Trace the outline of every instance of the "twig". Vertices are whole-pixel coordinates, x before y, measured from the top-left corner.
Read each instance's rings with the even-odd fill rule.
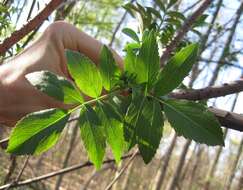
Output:
[[[17,166],[16,157],[15,155],[10,155],[10,157],[11,163],[9,167],[8,172],[5,177],[4,180],[4,184],[8,183],[10,178],[11,178],[12,174],[13,174],[16,167]]]
[[[23,165],[23,166],[15,180],[11,183],[6,185],[7,186],[3,189],[8,190],[12,187],[14,187],[15,184],[17,184],[21,177],[27,165],[28,161],[30,157],[31,156],[27,156],[27,157]]]
[[[0,140],[0,146],[2,149],[6,149],[8,145],[9,138],[5,138],[5,139]]]
[[[200,58],[200,60],[198,61],[209,62],[216,64],[219,63],[223,65],[229,66],[239,69],[243,71],[243,67],[241,65],[237,65],[232,63],[230,63],[226,61],[218,61],[205,58]]]
[[[115,167],[114,163],[107,165],[101,169],[97,171],[95,168],[94,171],[90,177],[85,183],[83,187],[82,186],[81,190],[85,190],[90,189],[88,188],[90,184],[94,179],[95,178],[96,178],[102,173],[105,171],[110,169],[113,170],[115,169]]]
[[[52,0],[42,11],[25,25],[20,29],[12,33],[10,37],[6,38],[0,45],[0,55],[2,55],[10,48],[19,41],[30,32],[37,27],[53,12],[63,1],[64,0]]]
[[[160,62],[162,68],[165,63],[165,62],[169,57],[171,53],[182,39],[184,36],[189,30],[196,20],[197,20],[213,1],[214,0],[205,0],[202,4],[191,16],[188,20],[186,20],[184,24],[181,28],[177,33],[175,37],[171,42],[166,48],[166,49],[160,59]]]
[[[128,13],[128,11],[125,11],[125,12],[121,18],[121,19],[118,23],[112,35],[111,41],[110,41],[109,45],[111,48],[115,39],[115,37],[122,24],[126,17]],[[130,3],[132,3],[136,0],[131,0]]]
[[[89,161],[86,162],[81,164],[78,164],[53,172],[37,177],[29,179],[22,181],[20,181],[12,185],[11,188],[14,187],[18,187],[26,185],[37,182],[54,177],[60,175],[68,173],[82,168],[89,167],[93,166],[93,164]],[[115,163],[115,160],[113,159],[109,159],[105,161],[104,160],[103,164]],[[3,190],[7,188],[11,184],[5,184],[7,185],[0,186],[0,190]],[[123,156],[122,159],[126,159],[131,157],[134,155],[132,154],[128,154],[130,155]],[[137,156],[140,154],[138,153],[135,155]]]
[[[130,158],[126,164],[119,172],[114,178],[111,182],[105,189],[106,190],[111,190],[112,187],[117,181],[120,177],[125,171],[132,162],[136,156],[139,152],[137,149],[133,154],[131,158]]]
[[[188,11],[192,9],[199,4],[201,0],[199,0],[197,1],[190,6],[188,7],[184,10],[183,11],[182,13],[184,14]]]

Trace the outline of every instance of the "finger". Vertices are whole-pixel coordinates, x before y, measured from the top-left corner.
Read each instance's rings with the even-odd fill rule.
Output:
[[[61,21],[52,24],[49,28],[54,35],[58,35],[58,38],[61,39],[62,45],[64,49],[68,49],[80,52],[88,57],[97,65],[98,65],[100,61],[99,57],[103,44],[97,40],[83,32],[78,29],[74,26],[65,22]],[[121,57],[114,51],[113,50],[113,54],[116,61],[120,68],[123,68],[123,61]]]

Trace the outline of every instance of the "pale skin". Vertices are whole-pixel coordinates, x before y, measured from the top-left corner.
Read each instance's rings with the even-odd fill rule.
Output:
[[[98,65],[99,63],[99,56],[102,46],[100,42],[81,31],[72,25],[62,21],[56,22],[50,25],[36,41],[30,46],[19,54],[0,66],[0,123],[9,126],[14,126],[19,119],[29,113],[40,110],[56,107],[67,108],[67,106],[42,93],[37,90],[26,80],[25,75],[32,72],[44,70],[47,70],[59,75],[64,76],[70,79],[70,76],[67,69],[66,60],[64,55],[65,49],[69,49],[80,52],[86,55]],[[121,57],[113,51],[114,57],[120,68],[122,68],[123,62]]]

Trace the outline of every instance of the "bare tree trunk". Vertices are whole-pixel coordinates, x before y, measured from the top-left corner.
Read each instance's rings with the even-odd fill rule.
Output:
[[[10,155],[10,158],[11,162],[9,167],[8,172],[5,176],[4,180],[4,184],[8,183],[10,180],[17,166],[17,159],[15,155]]]
[[[97,171],[95,168],[92,174],[89,179],[88,179],[84,185],[81,189],[82,190],[88,190],[88,188],[90,184],[92,181],[93,180],[103,173],[105,171],[110,169],[114,169],[114,164],[108,164],[110,165],[106,165],[101,169]]]
[[[204,50],[206,49],[206,45],[208,41],[208,39],[211,33],[211,31],[214,25],[220,9],[222,5],[223,0],[219,0],[217,4],[216,10],[215,11],[213,15],[213,17],[210,23],[205,35],[202,37],[201,42],[201,46],[199,55],[201,55]],[[193,83],[200,72],[199,69],[199,63],[195,63],[197,64],[194,64],[191,76],[192,80],[191,79],[190,83]],[[192,84],[191,85],[192,87]]]
[[[128,189],[129,185],[129,180],[131,177],[131,173],[132,175],[133,168],[135,165],[135,161],[133,161],[129,166],[126,172],[126,174],[123,181],[121,188],[121,190],[130,190]],[[115,188],[114,190],[116,190]]]
[[[192,189],[192,185],[196,175],[196,171],[200,162],[202,153],[203,153],[203,147],[199,145],[199,148],[197,152],[195,161],[192,167],[192,169],[189,181],[189,189]]]
[[[110,41],[109,46],[112,47],[115,40],[116,35],[121,26],[125,19],[128,13],[126,10],[125,13],[123,15],[115,28]],[[136,0],[131,0],[130,3],[132,3]]]
[[[206,182],[204,186],[204,190],[208,190],[210,186],[210,180],[213,179],[215,170],[223,147],[221,145],[218,149],[217,154],[216,152],[216,156],[210,169],[209,170],[209,171],[206,178]],[[232,110],[233,112],[236,105],[238,98],[238,93],[235,97],[234,101],[231,108],[231,112]],[[224,134],[224,138],[225,140],[228,130],[229,129],[226,129]]]
[[[219,147],[218,147],[215,158],[213,161],[213,163],[208,171],[208,173],[206,177],[206,181],[204,186],[204,190],[209,190],[210,184],[212,179],[213,179],[217,164],[223,147],[221,146]],[[224,133],[224,138],[225,140],[228,131],[227,128]]]
[[[230,190],[231,188],[232,183],[235,176],[236,168],[241,154],[243,146],[243,137],[242,137],[237,153],[237,154],[233,162],[233,165],[231,169],[230,176],[225,187],[225,190]]]
[[[240,6],[236,12],[236,17],[232,27],[230,31],[229,37],[228,37],[223,50],[221,55],[216,66],[215,71],[214,69],[213,75],[209,83],[209,86],[213,86],[211,85],[215,84],[217,77],[223,62],[224,62],[226,57],[228,56],[230,48],[230,46],[233,40],[233,37],[235,33],[236,29],[243,11],[243,1],[240,5]]]
[[[70,140],[67,152],[64,159],[62,168],[68,167],[67,166],[72,152],[75,142],[78,132],[79,126],[78,128],[77,122],[72,123],[72,125],[74,125],[69,127],[74,127],[74,129],[72,131]],[[55,189],[55,190],[59,190],[60,187],[62,182],[63,176],[64,175],[60,175],[59,177],[58,175],[58,178],[56,182]]]
[[[241,171],[241,176],[240,176],[236,190],[242,190],[243,188],[243,168]]]
[[[116,166],[115,178],[118,174],[119,176],[119,172],[122,168],[124,164],[123,160],[117,168]],[[117,190],[118,188],[118,183],[115,183],[112,187],[111,189],[113,190]],[[125,172],[124,176],[126,174]],[[131,163],[131,165],[132,165],[132,164]],[[129,167],[128,166],[128,168],[129,168]]]
[[[183,165],[185,161],[186,155],[188,151],[189,147],[191,143],[191,140],[187,140],[183,148],[179,161],[176,167],[176,169],[174,173],[174,175],[169,185],[169,186],[168,190],[175,190],[178,185],[179,187],[178,181],[179,183],[180,178],[181,170],[182,172]]]
[[[210,23],[205,35],[202,38],[201,43],[202,41],[201,46],[201,53],[205,50],[207,42],[212,30],[214,25],[219,13],[219,11],[222,5],[223,1],[224,0],[219,0],[216,6],[216,9],[213,15],[213,17]]]
[[[157,172],[155,179],[153,182],[152,186],[152,190],[160,190],[163,184],[163,183],[167,169],[172,153],[173,150],[176,144],[177,137],[176,133],[175,133],[172,140],[170,145],[167,150],[165,154],[165,156],[163,160],[161,160],[161,163],[162,165]]]
[[[181,181],[183,181],[187,176],[188,171],[190,173],[191,173],[190,168],[190,167],[192,164],[194,157],[196,156],[197,150],[199,146],[199,144],[196,144],[191,155],[186,164],[186,166],[185,166],[183,171],[184,171],[181,176]]]

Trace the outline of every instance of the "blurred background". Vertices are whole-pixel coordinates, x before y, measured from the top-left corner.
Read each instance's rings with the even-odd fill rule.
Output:
[[[193,142],[177,136],[168,124],[166,123],[162,140],[156,156],[150,164],[145,165],[140,157],[136,156],[134,160],[124,159],[118,166],[112,162],[103,165],[102,169],[97,171],[87,163],[88,159],[80,139],[77,126],[71,124],[65,130],[60,142],[49,151],[39,156],[30,157],[20,180],[24,180],[47,174],[51,172],[58,171],[63,168],[72,167],[69,172],[51,176],[44,180],[39,181],[14,189],[56,189],[82,190],[95,189],[106,189],[107,185],[120,173],[120,169],[126,167],[124,172],[113,185],[112,190],[119,190],[143,189],[164,190],[183,189],[190,190],[222,190],[243,190],[243,157],[242,153],[243,141],[243,133],[231,130],[224,130],[225,136],[225,147],[210,147]],[[205,20],[206,23],[197,28],[197,33],[189,32],[186,37],[191,41],[203,43],[203,47],[197,64],[190,75],[185,79],[184,83],[195,89],[215,85],[220,85],[243,77],[243,24],[241,15],[243,11],[243,1],[237,0],[214,0],[210,7],[204,14],[208,15]],[[116,50],[119,54],[124,55],[123,47],[130,39],[120,31],[126,26],[138,31],[138,22],[121,6],[130,1],[116,0],[64,0],[57,10],[42,24],[11,48],[3,59],[13,56],[31,44],[45,29],[48,25],[58,20],[64,20],[72,24]],[[43,9],[51,1],[45,0],[2,0],[0,6],[0,41],[2,41],[14,31],[20,28]],[[18,175],[26,160],[24,156],[19,157],[11,156],[0,149],[0,185],[13,182]],[[243,113],[243,93],[208,100],[207,105],[238,113]],[[173,9],[182,13],[187,19],[198,7],[201,0],[177,0]],[[159,7],[155,0],[139,0],[140,5],[152,7],[159,11]],[[0,127],[0,140],[9,136],[10,128]],[[104,160],[112,159],[111,153],[108,151]],[[166,3],[166,0],[160,1]]]

